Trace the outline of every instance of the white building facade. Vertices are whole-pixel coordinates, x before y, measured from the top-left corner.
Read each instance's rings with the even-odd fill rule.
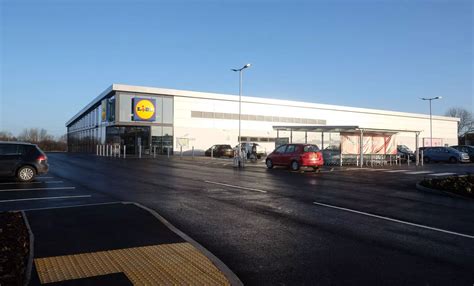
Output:
[[[199,154],[215,144],[228,144],[235,147],[239,140],[239,96],[148,87],[113,84],[67,122],[69,152],[95,152],[96,144],[106,144],[127,145],[127,153],[135,153],[140,144],[145,151],[153,148],[164,154],[167,150],[189,152],[194,149],[195,154]],[[241,102],[241,141],[256,142],[269,151],[273,151],[276,137],[291,137],[293,143],[306,142],[320,146],[340,145],[339,133],[324,134],[324,139],[317,133],[294,132],[290,135],[287,131],[277,133],[273,126],[358,126],[362,128],[397,130],[397,144],[404,145],[414,149],[416,145],[415,134],[411,131],[419,131],[419,146],[428,146],[430,141],[430,115],[350,107],[242,96]],[[432,116],[433,145],[456,145],[458,140],[457,135],[458,118]],[[140,100],[145,100],[153,111],[153,117],[143,119],[138,116]]]

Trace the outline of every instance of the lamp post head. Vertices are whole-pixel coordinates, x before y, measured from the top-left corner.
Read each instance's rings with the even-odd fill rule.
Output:
[[[245,65],[242,69],[248,68],[252,65],[249,63]]]
[[[428,100],[432,101],[430,100],[442,99],[442,96],[436,96],[438,97],[428,98],[420,98],[420,99],[424,100]]]

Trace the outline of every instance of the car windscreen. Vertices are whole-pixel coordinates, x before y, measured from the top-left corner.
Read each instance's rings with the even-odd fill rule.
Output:
[[[320,150],[318,146],[314,145],[306,145],[303,150],[305,152],[319,152]]]
[[[406,152],[411,152],[411,151],[407,146],[403,145],[399,145],[398,147],[399,151]]]

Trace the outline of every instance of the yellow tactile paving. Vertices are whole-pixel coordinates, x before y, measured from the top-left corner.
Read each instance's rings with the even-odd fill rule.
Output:
[[[123,272],[134,285],[231,285],[223,273],[204,255],[189,243],[174,243],[114,250],[35,259],[35,265],[42,284],[97,276]]]

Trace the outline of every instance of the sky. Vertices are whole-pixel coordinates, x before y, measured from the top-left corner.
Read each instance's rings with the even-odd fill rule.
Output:
[[[17,134],[25,128],[46,128],[52,135],[60,136],[66,132],[65,123],[101,92],[114,83],[232,94],[238,94],[238,75],[230,70],[251,62],[252,67],[244,71],[242,95],[429,114],[429,104],[418,98],[442,96],[441,100],[433,101],[433,115],[443,115],[449,107],[460,106],[474,112],[473,97],[473,25],[474,1],[451,0],[365,1],[271,1],[267,0],[245,1],[158,1],[66,0],[46,1],[0,0],[0,130]]]

